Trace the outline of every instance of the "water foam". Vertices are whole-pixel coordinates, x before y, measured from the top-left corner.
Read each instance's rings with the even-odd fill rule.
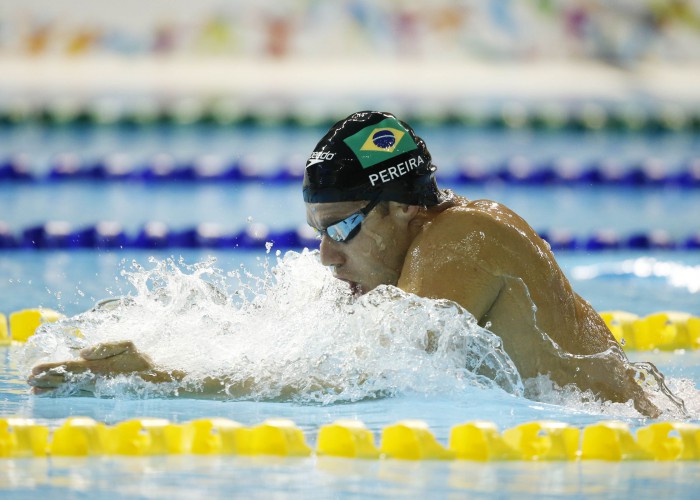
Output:
[[[43,325],[19,354],[18,363],[26,373],[38,363],[77,359],[82,348],[105,342],[130,340],[162,369],[187,371],[188,375],[180,384],[150,384],[134,376],[92,380],[88,377],[77,377],[57,394],[74,394],[89,381],[91,391],[100,396],[133,398],[175,395],[185,390],[196,392],[208,376],[227,380],[218,396],[229,399],[290,400],[305,404],[326,404],[411,393],[460,397],[478,387],[490,390],[504,390],[512,394],[567,408],[576,413],[602,414],[614,417],[639,417],[631,403],[604,402],[574,387],[559,388],[544,375],[523,382],[497,336],[478,326],[473,316],[455,303],[418,297],[384,285],[361,297],[353,297],[347,285],[335,279],[319,262],[318,253],[305,251],[278,256],[274,267],[264,260],[260,274],[243,269],[228,274],[217,268],[214,259],[189,265],[181,261],[152,259],[148,269],[135,264],[122,272],[134,290],[128,296],[98,305],[92,310],[56,323]],[[691,381],[668,379],[669,388],[685,401],[690,418],[700,414],[700,394]],[[660,391],[649,390],[653,400],[669,418],[683,417]],[[235,387],[246,386],[244,395]]]
[[[421,298],[384,285],[357,299],[319,263],[317,252],[288,253],[259,276],[243,270],[225,275],[211,260],[188,266],[183,262],[153,260],[150,270],[133,264],[131,270],[123,272],[135,291],[127,297],[98,306],[92,310],[54,324],[45,324],[29,341],[19,360],[26,372],[37,363],[76,359],[81,348],[104,342],[130,340],[161,368],[188,372],[181,384],[155,386],[129,376],[98,380],[93,389],[98,396],[149,396],[176,393],[184,389],[196,391],[206,377],[215,377],[227,380],[220,396],[249,399],[290,399],[303,403],[331,403],[408,393],[457,393],[473,386],[502,389],[522,396],[523,383],[497,336],[479,327],[473,316],[453,302]],[[84,380],[79,377],[65,389],[69,392],[79,389]],[[248,390],[242,395],[231,389],[244,385]]]

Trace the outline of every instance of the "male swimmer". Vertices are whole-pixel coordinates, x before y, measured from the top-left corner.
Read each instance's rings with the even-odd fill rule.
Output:
[[[636,409],[645,416],[656,417],[661,413],[637,382],[638,371],[633,368],[605,324],[589,303],[575,293],[556,261],[549,247],[523,219],[501,204],[487,200],[468,200],[438,187],[434,177],[436,168],[424,141],[410,127],[390,113],[358,112],[335,124],[313,150],[306,164],[303,187],[308,223],[321,234],[320,261],[331,268],[335,277],[348,283],[354,294],[364,294],[380,285],[392,285],[422,297],[453,300],[474,315],[480,325],[502,338],[503,346],[525,380],[544,374],[561,387],[572,383],[583,391],[590,390],[597,398],[617,402],[632,401]],[[133,372],[150,381],[169,381],[184,378],[184,373],[159,371],[146,356],[138,352],[130,342],[100,345],[81,352],[83,360],[36,365],[28,381],[39,393],[65,384],[66,374],[89,371],[99,376]],[[213,380],[206,385],[221,388],[220,382]]]

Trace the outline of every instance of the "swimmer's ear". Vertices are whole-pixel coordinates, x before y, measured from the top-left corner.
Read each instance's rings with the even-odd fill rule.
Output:
[[[391,201],[389,203],[389,207],[391,214],[407,223],[411,221],[419,213],[420,207],[416,205],[410,205]]]

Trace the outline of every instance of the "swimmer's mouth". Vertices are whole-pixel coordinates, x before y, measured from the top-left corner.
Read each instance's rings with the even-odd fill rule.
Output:
[[[342,278],[337,278],[344,282],[348,284],[353,297],[358,297],[364,294],[362,287],[359,283]]]

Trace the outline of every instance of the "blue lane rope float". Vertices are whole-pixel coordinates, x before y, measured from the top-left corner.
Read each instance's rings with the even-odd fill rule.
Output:
[[[127,232],[119,222],[105,221],[77,228],[65,221],[50,221],[13,231],[8,224],[0,221],[0,250],[67,250],[90,249],[105,250],[138,249],[200,248],[211,249],[264,249],[268,243],[273,243],[273,248],[282,250],[318,247],[319,242],[313,230],[305,225],[295,228],[274,230],[261,223],[250,224],[239,230],[231,232],[214,223],[201,223],[196,226],[174,229],[162,222],[152,221],[145,223],[135,232]],[[540,236],[549,243],[552,249],[560,251],[653,250],[700,250],[700,231],[682,237],[674,238],[667,231],[658,229],[624,234],[611,230],[597,230],[586,236],[575,236],[570,231],[553,229],[539,232]]]
[[[263,169],[245,159],[233,159],[212,155],[205,155],[180,162],[165,154],[159,154],[140,164],[131,160],[127,154],[113,154],[97,160],[82,160],[75,154],[62,154],[51,160],[48,169],[36,167],[27,155],[17,155],[0,159],[0,182],[48,182],[86,181],[121,182],[238,182],[299,183],[303,176],[303,161],[296,158],[282,162],[273,169]],[[700,188],[700,157],[692,157],[675,165],[669,165],[659,159],[649,158],[621,163],[611,158],[602,158],[582,165],[572,159],[558,158],[535,162],[523,157],[513,157],[489,163],[473,157],[463,160],[452,168],[445,167],[441,176],[443,182],[461,185],[495,183],[518,185],[609,186]]]
[[[381,460],[393,459],[417,461],[430,460],[511,461],[570,461],[593,460],[619,461],[640,460],[671,461],[700,461],[700,425],[681,422],[662,422],[652,423],[635,431],[625,423],[617,421],[603,421],[580,428],[556,421],[533,421],[500,431],[494,422],[472,421],[452,426],[447,444],[439,442],[425,422],[418,420],[403,420],[382,428],[378,446],[374,435],[360,420],[339,420],[320,427],[315,450],[308,444],[305,435],[290,419],[269,419],[257,425],[247,426],[226,418],[204,418],[182,423],[174,423],[162,418],[136,418],[108,425],[87,417],[67,418],[59,427],[52,429],[29,418],[0,418],[0,458],[11,459],[19,458],[187,455],[220,455],[298,457],[339,457],[348,459]]]
[[[283,250],[318,247],[319,242],[312,228],[305,226],[275,231],[260,223],[250,224],[238,231],[226,232],[218,224],[204,223],[178,230],[172,230],[164,223],[156,221],[146,222],[134,233],[127,233],[119,222],[105,221],[77,229],[65,221],[53,221],[24,228],[16,233],[10,230],[9,226],[0,221],[0,250],[63,250],[96,249],[104,250],[135,249],[201,248],[214,249],[265,249],[268,243],[272,243],[273,248]]]
[[[700,317],[677,311],[661,311],[642,316],[624,311],[604,311],[600,314],[615,338],[625,351],[647,351],[656,350],[671,351],[700,349]],[[50,308],[29,308],[10,313],[8,318],[0,312],[0,346],[24,342],[44,323],[54,322],[64,318],[62,314]]]

